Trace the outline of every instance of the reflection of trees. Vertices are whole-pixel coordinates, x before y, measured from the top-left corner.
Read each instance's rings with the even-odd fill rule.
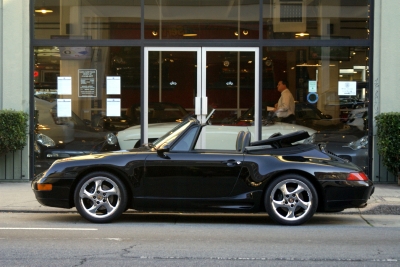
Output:
[[[57,92],[45,92],[39,91],[35,93],[35,97],[39,98],[43,100],[45,100],[49,102],[53,102],[56,101],[57,97]]]

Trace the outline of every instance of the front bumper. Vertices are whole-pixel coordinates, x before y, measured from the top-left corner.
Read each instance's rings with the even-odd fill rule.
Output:
[[[33,191],[38,202],[45,206],[62,208],[66,208],[68,209],[74,207],[73,194],[71,190],[73,179],[67,179],[57,180],[57,184],[53,181],[46,180],[45,183],[51,184],[53,185],[52,190],[48,191],[39,191],[37,185],[39,183],[41,183],[39,174],[31,183],[31,188]]]

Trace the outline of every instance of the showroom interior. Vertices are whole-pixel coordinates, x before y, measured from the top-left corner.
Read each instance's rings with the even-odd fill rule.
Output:
[[[9,172],[16,165],[23,165],[20,171],[26,179],[47,168],[54,160],[93,152],[109,133],[115,134],[136,125],[140,136],[137,146],[161,137],[151,131],[156,123],[169,123],[172,127],[188,116],[194,116],[203,121],[212,109],[216,110],[211,120],[213,124],[233,128],[239,125],[253,126],[255,141],[264,138],[277,123],[268,108],[274,106],[281,94],[276,89],[278,81],[285,80],[296,102],[296,121],[286,128],[303,127],[313,133],[309,142],[325,142],[331,151],[363,168],[371,180],[378,182],[392,182],[393,177],[383,171],[376,158],[373,116],[381,111],[381,101],[374,92],[380,72],[374,73],[375,53],[382,50],[373,37],[382,30],[376,24],[383,9],[381,1],[357,0],[226,0],[221,1],[201,0],[192,1],[172,0],[120,0],[106,1],[84,0],[33,0],[23,16],[29,15],[29,26],[22,31],[30,33],[21,43],[30,43],[25,48],[29,55],[25,72],[33,73],[22,90],[29,91],[22,102],[31,115],[28,147],[11,159],[4,160]],[[3,79],[6,55],[3,49]],[[2,109],[8,107],[4,100]],[[3,3],[4,15],[7,10]]]

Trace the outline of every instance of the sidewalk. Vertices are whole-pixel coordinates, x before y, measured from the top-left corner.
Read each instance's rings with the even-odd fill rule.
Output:
[[[33,192],[30,186],[30,181],[24,182],[0,182],[0,195],[1,201],[0,208],[0,212],[24,212],[41,213],[39,212],[48,213],[65,213],[76,212],[76,208],[68,209],[55,208],[43,206],[37,202]],[[374,214],[389,214],[400,215],[400,186],[396,184],[375,184],[375,191],[368,203],[367,207],[360,209],[347,209],[341,213],[351,213]]]

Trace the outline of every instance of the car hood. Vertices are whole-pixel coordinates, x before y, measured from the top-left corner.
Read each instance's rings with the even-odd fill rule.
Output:
[[[106,153],[92,154],[79,156],[62,159],[57,160],[57,162],[69,162],[87,160],[95,160],[108,158],[129,153],[133,153],[132,152],[125,150],[120,150],[116,151],[111,151]]]

